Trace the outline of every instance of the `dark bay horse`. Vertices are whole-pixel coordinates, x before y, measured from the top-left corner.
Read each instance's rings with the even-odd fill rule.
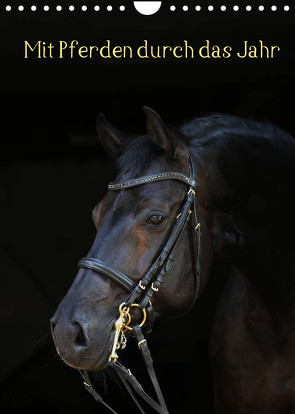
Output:
[[[292,137],[274,126],[225,115],[214,115],[194,120],[174,130],[167,129],[159,115],[145,107],[148,134],[144,136],[127,137],[111,126],[102,115],[98,115],[98,134],[107,153],[116,160],[119,172],[105,197],[93,210],[93,219],[98,232],[88,255],[82,264],[72,285],[51,320],[53,336],[57,352],[67,364],[80,370],[101,371],[117,359],[113,355],[122,340],[122,325],[127,331],[130,315],[125,307],[120,307],[134,287],[143,295],[146,288],[153,294],[151,299],[155,317],[179,314],[189,309],[196,299],[196,289],[201,293],[207,284],[214,256],[224,256],[230,260],[232,271],[218,310],[211,338],[210,350],[214,377],[216,413],[256,413],[281,414],[295,412],[295,343],[294,268],[292,257],[294,238],[295,177],[294,173],[295,145]],[[198,219],[185,226],[173,248],[173,256],[161,285],[146,281],[145,277],[169,243],[189,197],[194,197],[193,209],[186,209],[187,221],[196,214]],[[133,308],[132,323],[139,324],[143,317],[139,309]],[[200,286],[196,277],[196,255],[200,255]],[[196,251],[195,233],[201,224],[202,236]],[[197,186],[192,176],[192,169],[196,169]]]

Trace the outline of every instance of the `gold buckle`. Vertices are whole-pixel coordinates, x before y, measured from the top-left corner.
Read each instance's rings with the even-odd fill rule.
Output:
[[[142,284],[142,280],[140,280],[139,285],[142,290],[145,290],[147,288]]]
[[[157,287],[156,288],[152,282],[152,284],[151,289],[156,292],[159,290]]]
[[[194,193],[193,194],[195,197],[195,192],[192,188],[190,189],[189,190],[187,193],[188,196],[190,193]]]
[[[139,343],[138,341],[138,346],[140,350],[142,344],[145,342],[147,342],[146,339],[141,340]]]

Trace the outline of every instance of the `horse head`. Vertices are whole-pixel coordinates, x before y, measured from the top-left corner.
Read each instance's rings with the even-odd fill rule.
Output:
[[[110,125],[102,115],[98,115],[97,126],[99,137],[107,153],[118,163],[118,174],[116,179],[103,199],[94,209],[92,214],[97,233],[93,244],[86,258],[82,263],[72,285],[51,320],[52,333],[57,351],[62,359],[72,367],[85,370],[102,370],[108,365],[114,344],[115,331],[114,325],[118,317],[118,309],[128,296],[128,282],[132,291],[133,286],[140,286],[147,291],[153,289],[152,304],[156,318],[166,315],[176,315],[185,311],[195,299],[196,283],[195,270],[196,248],[194,237],[196,230],[192,220],[182,229],[177,245],[173,245],[173,259],[159,289],[147,282],[147,287],[139,284],[162,252],[175,228],[175,224],[188,198],[188,187],[183,180],[190,177],[190,155],[184,137],[182,139],[167,128],[157,113],[148,108],[144,108],[147,120],[147,135],[131,139],[126,137]],[[202,291],[207,282],[212,255],[212,246],[210,233],[207,226],[206,209],[202,200],[202,190],[198,188],[194,203],[202,228],[202,243],[197,248],[201,252],[200,263],[202,270],[200,289]],[[141,311],[134,307],[128,318],[132,318],[132,324],[140,323],[144,317]],[[146,179],[141,186],[137,177],[160,177],[160,179]],[[168,171],[171,175],[172,180],[162,174]],[[192,212],[187,210],[188,221]],[[121,284],[116,278],[118,274],[121,279]],[[123,283],[127,278],[126,287]],[[137,185],[130,185],[133,181]]]

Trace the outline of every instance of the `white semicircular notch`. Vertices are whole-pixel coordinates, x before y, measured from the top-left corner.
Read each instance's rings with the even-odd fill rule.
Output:
[[[154,14],[160,9],[162,2],[163,1],[134,1],[134,6],[136,10],[140,13],[144,15],[150,15]]]

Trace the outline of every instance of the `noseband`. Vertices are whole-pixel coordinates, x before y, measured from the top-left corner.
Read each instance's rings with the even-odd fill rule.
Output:
[[[82,258],[78,264],[78,268],[87,268],[105,276],[114,281],[130,293],[127,299],[119,306],[119,317],[115,323],[115,334],[112,352],[109,359],[136,404],[142,413],[145,413],[134,395],[129,385],[151,406],[160,414],[169,414],[155,374],[150,353],[142,331],[147,333],[151,331],[154,319],[154,314],[152,306],[152,297],[159,289],[172,264],[177,246],[191,216],[193,221],[193,240],[195,254],[194,258],[195,288],[193,298],[189,307],[186,312],[192,308],[198,297],[200,285],[200,241],[201,233],[196,211],[195,194],[197,187],[196,174],[193,162],[190,156],[189,161],[189,176],[178,172],[166,172],[142,177],[118,183],[110,183],[107,189],[111,191],[122,191],[137,186],[164,180],[176,180],[185,184],[188,189],[181,211],[176,218],[174,225],[165,245],[157,258],[139,282],[135,284],[131,278],[97,259],[89,257]],[[159,401],[159,404],[150,397],[143,389],[131,372],[118,362],[117,350],[126,346],[125,332],[131,330],[136,338]],[[98,401],[102,403],[114,413],[116,413],[109,405],[105,403],[92,386],[88,375],[85,371],[82,375],[86,388],[94,397]],[[130,309],[135,306],[142,310],[143,318],[142,322],[135,326],[129,326],[131,322]]]

